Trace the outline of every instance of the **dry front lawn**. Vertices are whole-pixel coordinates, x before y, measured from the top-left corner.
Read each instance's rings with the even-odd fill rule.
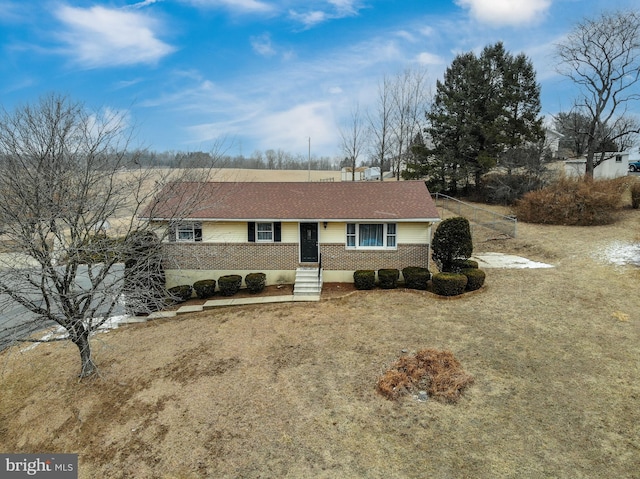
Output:
[[[0,452],[74,452],[80,455],[80,478],[573,478],[640,478],[640,267],[612,265],[605,258],[610,244],[640,243],[640,210],[626,210],[618,224],[594,228],[519,225],[519,239],[507,240],[476,233],[476,251],[503,251],[554,264],[552,269],[487,269],[487,283],[481,290],[455,299],[442,299],[428,292],[375,290],[328,297],[318,303],[269,304],[221,309],[126,327],[96,336],[93,342],[101,377],[79,383],[75,376],[79,367],[74,345],[64,343],[41,345],[27,351],[15,347],[0,356]],[[428,348],[450,351],[473,380],[456,404],[417,400],[410,395],[391,402],[376,392],[376,380],[406,351],[409,355]]]

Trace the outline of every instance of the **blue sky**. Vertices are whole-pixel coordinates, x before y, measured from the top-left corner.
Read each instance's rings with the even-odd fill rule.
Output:
[[[312,155],[339,156],[339,126],[347,123],[356,102],[363,110],[374,103],[378,86],[384,75],[392,76],[408,68],[425,69],[432,85],[459,52],[479,51],[486,45],[501,41],[512,54],[523,52],[533,61],[542,90],[543,114],[547,117],[571,106],[572,85],[555,73],[554,47],[581,17],[594,15],[603,10],[635,7],[637,0],[465,0],[440,1],[408,0],[114,0],[106,2],[75,0],[0,0],[0,104],[8,110],[52,92],[66,94],[90,107],[123,113],[136,132],[135,144],[155,150],[209,151],[217,140],[225,138],[229,154],[251,155],[255,150],[279,149],[306,156],[310,139]]]

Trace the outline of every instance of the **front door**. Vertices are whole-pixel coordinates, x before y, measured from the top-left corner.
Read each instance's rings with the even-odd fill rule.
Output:
[[[308,262],[311,263],[317,263],[319,258],[318,257],[318,223],[300,223],[300,252],[301,257],[300,261],[304,263]]]

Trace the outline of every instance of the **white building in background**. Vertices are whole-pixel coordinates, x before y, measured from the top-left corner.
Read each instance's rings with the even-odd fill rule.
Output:
[[[355,169],[355,181],[367,181],[380,180],[380,167],[366,167],[362,166]],[[351,167],[343,167],[341,171],[341,181],[353,181],[353,173]]]
[[[629,166],[629,152],[608,152],[604,154],[607,159],[594,168],[594,179],[609,179],[621,177],[627,175]],[[565,161],[565,174],[570,177],[579,177],[584,175],[586,171],[586,159],[585,157]],[[601,153],[596,153],[597,157]]]

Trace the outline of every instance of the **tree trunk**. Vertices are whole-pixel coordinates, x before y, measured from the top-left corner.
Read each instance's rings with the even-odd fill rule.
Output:
[[[79,375],[80,378],[88,377],[94,374],[97,370],[91,356],[91,351],[89,339],[89,331],[80,323],[80,327],[73,328],[78,330],[74,331],[71,338],[74,344],[78,347],[81,360],[81,371]]]

